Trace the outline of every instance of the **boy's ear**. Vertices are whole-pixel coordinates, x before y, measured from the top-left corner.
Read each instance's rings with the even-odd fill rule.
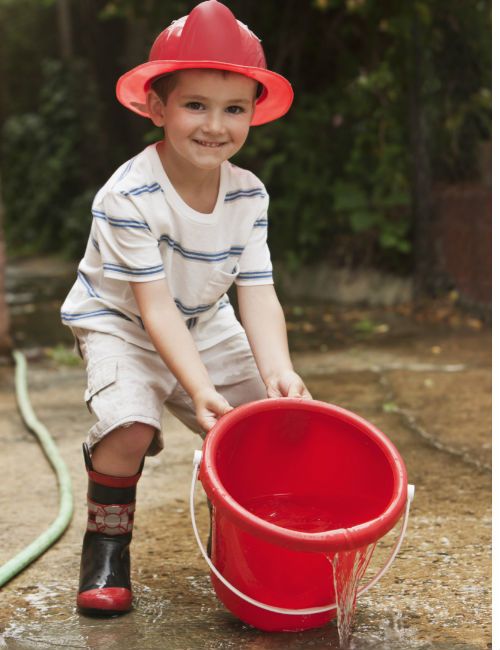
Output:
[[[149,115],[155,126],[160,127],[164,127],[164,115],[165,105],[157,94],[153,90],[149,90],[146,97],[146,104]]]

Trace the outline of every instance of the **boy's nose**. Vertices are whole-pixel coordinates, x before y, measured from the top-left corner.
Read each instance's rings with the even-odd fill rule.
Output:
[[[207,133],[212,133],[214,134],[221,133],[225,130],[223,117],[217,111],[214,111],[207,113],[206,118],[202,127],[203,131]]]

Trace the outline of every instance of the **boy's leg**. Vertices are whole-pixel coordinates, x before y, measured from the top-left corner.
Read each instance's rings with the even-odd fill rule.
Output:
[[[157,355],[138,348],[114,336],[78,330],[79,349],[87,365],[88,383],[86,398],[89,409],[98,419],[90,431],[86,447],[86,464],[89,478],[88,489],[88,524],[83,543],[79,591],[77,601],[79,608],[89,613],[110,614],[130,610],[132,598],[130,582],[130,560],[129,549],[132,533],[136,486],[141,474],[144,455],[157,453],[161,449],[160,422],[165,397],[173,388],[173,378]]]
[[[84,454],[88,477],[88,522],[83,542],[77,603],[81,612],[111,614],[128,611],[131,607],[132,597],[130,578],[130,556],[129,547],[132,537],[135,506],[136,486],[141,474],[144,456],[155,433],[152,427],[137,422],[128,427],[114,430],[98,444],[91,459],[88,446],[84,443]],[[120,440],[121,452],[115,456],[115,448]]]

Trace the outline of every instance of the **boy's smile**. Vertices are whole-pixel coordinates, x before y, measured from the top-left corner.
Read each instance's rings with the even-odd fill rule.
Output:
[[[247,137],[254,110],[256,82],[242,75],[222,71],[196,69],[177,72],[175,86],[170,92],[165,104],[153,93],[150,94],[149,105],[151,116],[155,125],[163,127],[165,135],[165,145],[162,151],[162,160],[167,172],[175,167],[177,173],[181,172],[193,178],[218,170],[221,164],[235,154],[243,145]]]

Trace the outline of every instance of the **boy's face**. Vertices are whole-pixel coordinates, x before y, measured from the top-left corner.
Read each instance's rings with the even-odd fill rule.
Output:
[[[164,128],[166,143],[165,154],[175,160],[192,165],[197,169],[209,171],[215,169],[232,156],[241,148],[247,137],[255,105],[256,82],[242,75],[212,70],[184,70],[177,73],[175,86],[169,94],[165,105],[152,90],[148,95],[148,105],[151,117],[155,125]]]

